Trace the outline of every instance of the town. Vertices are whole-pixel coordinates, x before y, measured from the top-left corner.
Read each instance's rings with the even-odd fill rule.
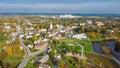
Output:
[[[0,18],[0,66],[3,68],[119,68],[120,66],[120,17],[109,17],[89,16],[75,16],[68,14],[70,15],[1,15]],[[112,41],[114,45],[115,46],[112,45],[110,49],[109,45],[104,42],[110,42]]]

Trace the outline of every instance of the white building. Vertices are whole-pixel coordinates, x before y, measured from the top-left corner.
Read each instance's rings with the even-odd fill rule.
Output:
[[[80,23],[80,26],[84,26],[86,24],[84,23]]]
[[[93,25],[93,22],[91,21],[86,21],[87,25]]]
[[[60,18],[74,18],[75,16],[70,15],[72,14],[66,14],[64,15],[60,15]]]
[[[50,29],[52,29],[53,28],[52,21],[50,24]]]
[[[29,48],[33,48],[33,45],[29,44],[28,46]]]
[[[41,32],[46,32],[48,30],[46,29],[41,29]],[[51,28],[52,28],[52,27],[51,26]]]
[[[32,38],[34,36],[30,35],[28,35],[26,36],[27,40],[28,38]]]
[[[97,26],[101,26],[105,24],[102,22],[96,22]]]
[[[82,33],[83,34],[77,34],[73,35],[73,38],[79,38],[77,39],[87,38],[86,34]]]
[[[25,36],[24,33],[20,33],[19,36],[19,38],[23,38]]]

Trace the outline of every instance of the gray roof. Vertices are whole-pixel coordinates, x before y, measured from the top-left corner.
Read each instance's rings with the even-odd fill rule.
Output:
[[[39,61],[43,63],[45,62],[50,58],[48,57],[50,56],[46,55]]]
[[[51,68],[47,65],[43,64],[39,64],[39,68]]]

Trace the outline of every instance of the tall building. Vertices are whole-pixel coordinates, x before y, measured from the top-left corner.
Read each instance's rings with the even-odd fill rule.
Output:
[[[50,29],[52,29],[53,28],[52,21],[50,24]]]

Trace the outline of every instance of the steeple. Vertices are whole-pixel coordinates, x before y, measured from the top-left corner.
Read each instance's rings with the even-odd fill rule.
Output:
[[[53,28],[52,21],[50,24],[50,29],[52,29]]]

